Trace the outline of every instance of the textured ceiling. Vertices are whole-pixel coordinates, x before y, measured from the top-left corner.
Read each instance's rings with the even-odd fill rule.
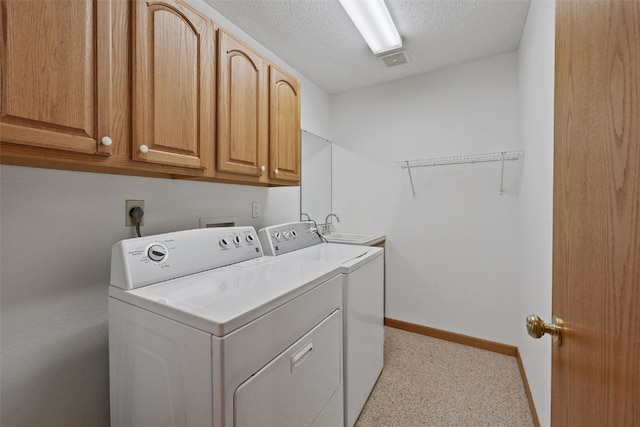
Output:
[[[410,58],[410,63],[387,68],[374,56],[337,0],[205,0],[208,4],[291,66],[329,93],[334,94],[394,80],[477,59],[517,50],[529,7],[530,0],[385,0]]]

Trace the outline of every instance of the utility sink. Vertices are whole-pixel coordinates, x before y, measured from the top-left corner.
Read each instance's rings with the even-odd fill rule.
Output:
[[[322,236],[329,242],[334,243],[338,243],[360,245],[371,245],[379,242],[385,239],[385,235],[371,234],[357,233],[337,232],[333,232],[330,234]]]

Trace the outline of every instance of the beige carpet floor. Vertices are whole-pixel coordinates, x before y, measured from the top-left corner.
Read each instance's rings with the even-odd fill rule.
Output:
[[[495,427],[503,426],[507,427],[534,426],[516,358],[389,327],[385,327],[384,369],[357,422],[356,427],[488,426]]]

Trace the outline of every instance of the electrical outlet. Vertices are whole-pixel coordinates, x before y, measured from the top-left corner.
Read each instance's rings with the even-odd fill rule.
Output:
[[[259,202],[252,202],[252,218],[259,218],[260,216],[260,206]]]
[[[128,226],[135,226],[133,219],[129,214],[130,210],[134,208],[135,207],[140,207],[144,212],[144,200],[126,200],[125,207],[125,225]],[[142,219],[141,225],[144,225],[144,216]]]

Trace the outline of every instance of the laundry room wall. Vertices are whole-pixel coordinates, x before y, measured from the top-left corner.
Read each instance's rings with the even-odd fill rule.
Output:
[[[234,217],[237,224],[260,226],[297,220],[299,213],[299,187],[270,188],[41,169],[2,165],[0,172],[0,426],[109,426],[108,346],[107,333],[107,290],[109,279],[111,246],[119,240],[135,236],[133,229],[125,226],[125,199],[143,199],[145,203],[143,234],[147,235],[199,227],[201,217]],[[329,136],[329,96],[203,3],[191,2],[252,46],[300,79],[302,86],[302,127],[320,135]],[[261,204],[263,214],[257,219],[251,219],[251,204],[254,200]]]
[[[413,171],[417,194],[412,198],[407,171],[393,166],[393,161],[496,152],[520,148],[518,129],[518,54],[512,52],[373,87],[332,96],[331,106],[334,149],[334,212],[342,219],[335,227],[341,231],[382,233],[386,235],[386,317],[512,345],[518,341],[512,320],[517,319],[518,276],[519,172],[511,170],[505,178],[505,194],[499,195],[500,165],[473,168],[464,166]]]
[[[552,273],[553,156],[554,108],[555,1],[545,0],[532,0],[519,51],[520,136],[527,158],[523,166],[520,196],[520,244],[519,281],[521,289],[519,299],[520,310],[517,324],[520,329],[517,342],[541,426],[550,426],[551,378],[551,341],[548,337],[538,340],[531,339],[525,332],[524,319],[528,314],[536,314],[548,322],[551,318]]]

